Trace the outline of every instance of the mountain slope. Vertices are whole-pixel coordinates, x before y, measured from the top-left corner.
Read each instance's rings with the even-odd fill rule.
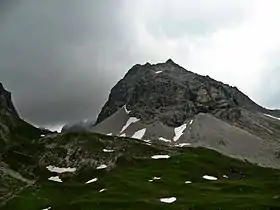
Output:
[[[259,165],[280,168],[280,162],[279,153],[280,149],[280,121],[275,117],[279,116],[279,110],[269,110],[262,107],[257,104],[236,88],[214,80],[207,76],[202,76],[186,70],[169,59],[166,63],[138,65],[133,66],[124,77],[112,89],[107,102],[103,107],[98,117],[96,125],[91,128],[93,132],[144,139],[148,139],[154,141],[163,141],[171,145],[187,143],[194,147],[202,146],[208,148],[216,150],[226,155],[259,164]]]
[[[18,196],[13,197],[4,203],[1,209],[26,209],[31,210],[48,208],[55,209],[140,209],[258,209],[280,208],[279,197],[280,175],[278,170],[258,167],[251,164],[225,157],[216,152],[201,148],[174,148],[155,143],[151,145],[145,142],[133,139],[107,136],[89,133],[77,133],[75,134],[63,134],[45,138],[40,140],[40,146],[34,142],[38,152],[29,158],[28,165],[33,168],[36,182],[32,185],[27,186],[19,192]],[[46,167],[50,165],[65,168],[69,167],[77,169],[73,172],[57,173],[48,171]],[[12,159],[20,164],[27,165],[27,158],[24,162],[22,156],[15,157],[13,153],[6,157],[7,161]],[[176,201],[171,204],[161,202],[160,198],[176,197]],[[63,183],[47,180],[51,176],[59,176]],[[153,159],[153,155],[170,155],[168,159]],[[96,168],[103,164],[109,167],[102,169]],[[94,178],[98,179],[88,184],[85,183]],[[213,181],[205,179],[210,177],[218,179]],[[8,161],[11,166],[14,163]],[[35,159],[40,160],[36,163]]]

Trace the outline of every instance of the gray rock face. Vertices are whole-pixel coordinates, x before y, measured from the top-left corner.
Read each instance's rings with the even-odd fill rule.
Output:
[[[5,150],[6,146],[11,146],[11,144],[23,143],[25,141],[32,141],[33,138],[36,137],[40,136],[40,134],[45,134],[50,133],[49,131],[42,129],[38,129],[21,119],[18,114],[12,102],[11,97],[11,93],[5,90],[2,84],[0,82],[0,154],[1,156],[1,152]]]
[[[278,111],[267,110],[253,102],[251,99],[241,92],[235,87],[230,86],[214,80],[207,76],[202,76],[189,71],[176,64],[170,59],[165,63],[161,63],[153,65],[147,63],[143,65],[138,64],[132,67],[124,77],[112,89],[108,99],[97,119],[97,124],[110,116],[126,104],[132,115],[137,117],[148,124],[159,121],[168,126],[175,127],[181,125],[185,120],[190,118],[199,113],[208,113],[224,120],[235,121],[239,119],[241,115],[241,108],[268,113],[275,112],[277,117]]]
[[[19,116],[16,110],[15,109],[11,99],[11,93],[5,90],[2,84],[0,82],[0,141],[2,141],[2,142],[7,140],[7,136],[9,133],[11,128],[12,128],[17,126],[19,121]]]

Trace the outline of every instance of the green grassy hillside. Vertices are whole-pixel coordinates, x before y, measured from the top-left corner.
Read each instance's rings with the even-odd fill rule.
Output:
[[[82,134],[65,134],[33,142],[32,146],[18,148],[6,153],[2,158],[12,169],[20,168],[20,172],[23,176],[34,179],[35,183],[22,186],[23,183],[13,182],[12,187],[19,185],[14,195],[2,202],[1,209],[25,210],[42,209],[46,208],[64,210],[118,209],[122,210],[127,209],[149,209],[153,210],[158,209],[257,209],[280,209],[280,170],[263,168],[224,156],[214,151],[201,148],[171,148],[160,145],[148,145],[143,142],[127,138],[112,137],[95,134],[84,133]],[[57,174],[49,171],[44,167],[50,164],[55,165],[56,161],[61,168],[66,163],[66,154],[71,146],[77,148],[68,159],[69,166],[75,166],[78,170],[74,173]],[[166,154],[170,155],[170,159],[152,159],[151,155]],[[162,203],[159,198],[176,197],[175,203]],[[59,175],[63,182],[59,183],[47,180],[51,176]],[[96,166],[102,163],[107,164],[108,168],[97,171]],[[215,176],[218,180],[212,181],[203,179],[204,175]],[[24,159],[16,150],[26,150]],[[95,183],[85,184],[89,179],[98,178]],[[104,148],[115,150],[110,153],[102,152]],[[162,179],[150,181],[154,177],[159,177]],[[31,165],[29,170],[23,169]],[[20,163],[25,167],[18,167]],[[50,159],[48,163],[45,158]],[[89,158],[94,161],[90,163]],[[184,183],[191,180],[189,184]],[[98,192],[102,189],[106,191]]]

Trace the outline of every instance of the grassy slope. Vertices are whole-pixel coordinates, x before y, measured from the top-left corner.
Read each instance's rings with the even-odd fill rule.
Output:
[[[159,149],[153,147],[138,143],[130,139],[118,139],[126,144],[126,154],[118,159],[117,163],[117,167],[109,171],[104,170],[98,171],[92,168],[85,168],[80,170],[73,176],[63,176],[64,183],[54,183],[46,180],[52,173],[45,171],[41,175],[41,179],[33,186],[25,189],[18,196],[7,203],[2,209],[18,209],[25,210],[42,209],[50,206],[54,209],[71,209],[75,210],[82,209],[159,209],[280,209],[280,172],[277,170],[262,168],[223,156],[216,152],[200,148],[196,149],[192,148],[176,149],[175,153],[169,152],[173,154],[170,159],[160,160],[153,160],[148,157],[152,154],[156,154],[160,153]],[[100,145],[104,144],[104,139],[112,140],[114,138],[91,134],[66,134],[63,140],[71,139],[73,136],[82,135],[83,138],[90,138],[91,142],[87,141],[88,146],[99,145],[97,150],[101,150]],[[166,204],[159,202],[159,198],[174,196],[178,199],[174,204]],[[218,181],[208,181],[201,178],[206,174],[218,177]],[[94,177],[98,177],[98,182],[87,185],[83,184]],[[160,176],[162,180],[157,180],[151,183],[148,180],[155,176]],[[141,154],[142,158],[132,155],[135,153]],[[100,193],[98,192],[105,187],[107,191]],[[188,180],[192,181],[192,184],[183,184]],[[223,174],[229,175],[228,179],[222,177]],[[161,153],[166,153],[166,150],[162,150]]]

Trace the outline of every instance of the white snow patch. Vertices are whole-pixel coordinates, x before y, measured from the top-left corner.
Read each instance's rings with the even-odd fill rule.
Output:
[[[99,179],[96,178],[94,178],[90,180],[85,183],[85,184],[89,184],[97,181]]]
[[[177,147],[181,147],[190,146],[192,144],[188,143],[182,143],[174,145]]]
[[[160,177],[153,177],[153,180],[160,180],[162,178]]]
[[[48,180],[56,182],[60,182],[61,184],[62,181],[59,176],[51,176],[53,177],[49,177]]]
[[[95,169],[104,169],[108,167],[106,166],[108,165],[102,164]]]
[[[263,115],[270,117],[274,119],[280,120],[280,118],[270,115],[266,114]]]
[[[132,123],[135,123],[139,121],[141,119],[139,119],[135,117],[130,117],[126,123],[122,128],[120,132],[121,133],[127,129]]]
[[[103,149],[103,152],[107,153],[111,153],[115,151],[114,150],[108,149]]]
[[[153,178],[149,180],[149,182],[153,182],[155,180],[160,180],[162,178],[160,177],[153,177]]]
[[[42,137],[45,137],[45,135],[43,134],[39,135]]]
[[[147,143],[151,143],[151,140],[142,140]]]
[[[156,71],[155,74],[163,73],[162,72],[162,71]]]
[[[105,135],[112,136],[112,133],[109,133]]]
[[[179,139],[183,134],[183,133],[187,126],[188,125],[184,124],[180,126],[175,128],[174,131],[175,135],[173,139],[173,141],[175,141],[179,140]]]
[[[50,210],[51,208],[52,207],[48,207],[48,208],[41,209],[44,210]]]
[[[171,142],[171,140],[166,139],[162,137],[159,137],[159,140],[166,142]]]
[[[161,198],[160,201],[164,203],[172,203],[176,201],[177,200],[176,197],[172,197],[168,198]]]
[[[126,134],[124,133],[119,136],[121,137],[126,137]]]
[[[153,159],[167,159],[171,157],[168,155],[154,155],[150,157]]]
[[[223,178],[228,178],[228,176],[227,175],[223,175]]]
[[[131,111],[127,109],[126,105],[123,106],[123,107],[126,113],[129,114]]]
[[[193,182],[189,181],[185,181],[185,184],[191,184]]]
[[[189,123],[189,125],[192,125],[193,124],[193,120],[192,119]]]
[[[52,165],[46,167],[50,172],[63,173],[67,172],[74,173],[76,170],[76,168],[69,168],[71,167],[66,168],[62,168],[54,166],[50,166]]]
[[[135,132],[131,138],[140,139],[142,139],[145,134],[146,130],[146,128],[144,128],[140,130],[136,132]]]
[[[100,193],[105,191],[107,189],[102,189],[99,191]]]
[[[212,181],[217,180],[217,178],[212,176],[206,175],[204,175],[203,178],[207,180],[211,180]]]

